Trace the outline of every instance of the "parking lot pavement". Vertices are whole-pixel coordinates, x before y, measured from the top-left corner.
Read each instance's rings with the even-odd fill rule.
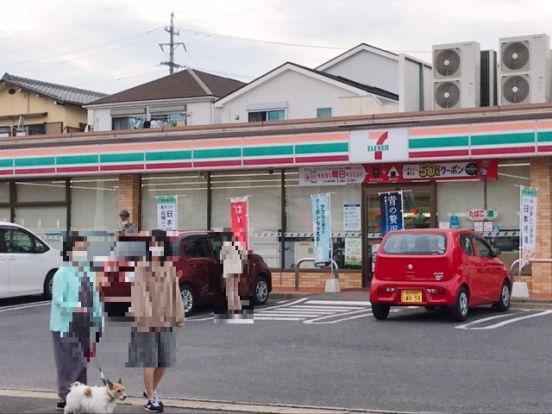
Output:
[[[518,306],[505,313],[498,313],[487,307],[472,309],[468,320],[462,323],[452,322],[447,312],[429,312],[419,307],[393,308],[387,321],[375,321],[366,298],[360,295],[337,294],[269,301],[266,306],[255,308],[257,319],[250,325],[214,324],[209,308],[200,310],[177,333],[177,366],[168,370],[162,384],[162,396],[183,399],[238,401],[261,404],[284,404],[396,411],[471,412],[551,412],[552,400],[548,385],[552,368],[552,348],[550,344],[552,313],[547,309],[530,309]],[[50,333],[48,329],[49,304],[37,301],[33,303],[12,303],[0,308],[0,332],[10,332],[0,336],[0,388],[55,390],[55,382]],[[106,331],[98,348],[98,360],[108,376],[122,377],[131,395],[140,395],[143,386],[140,371],[125,367],[130,329],[128,321],[109,320]],[[92,385],[100,382],[97,369],[90,365],[89,380]]]

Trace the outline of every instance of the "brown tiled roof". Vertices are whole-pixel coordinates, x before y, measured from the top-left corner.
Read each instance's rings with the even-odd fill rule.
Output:
[[[165,77],[131,88],[97,100],[91,103],[92,105],[101,104],[170,99],[202,97],[206,96],[221,97],[230,93],[244,85],[244,83],[234,79],[222,77],[212,74],[189,68]]]

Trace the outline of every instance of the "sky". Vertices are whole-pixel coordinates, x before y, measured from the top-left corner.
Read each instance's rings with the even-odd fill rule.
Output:
[[[483,49],[497,49],[498,38],[540,33],[552,34],[552,0],[252,0],[23,0],[2,2],[2,21],[0,25],[0,72],[107,93],[114,93],[168,75],[170,69],[159,62],[168,60],[168,49],[162,50],[158,44],[169,42],[169,34],[163,30],[169,24],[171,11],[175,13],[175,24],[181,33],[174,40],[185,43],[186,50],[180,45],[175,52],[175,62],[180,65],[247,82],[288,61],[314,68],[360,43],[366,43],[398,53],[406,53],[431,63],[431,45],[476,40]]]

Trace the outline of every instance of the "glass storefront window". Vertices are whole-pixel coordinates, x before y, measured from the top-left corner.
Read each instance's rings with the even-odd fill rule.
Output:
[[[438,222],[442,224],[450,224],[452,219],[453,224],[458,218],[458,228],[474,229],[473,223],[468,217],[468,210],[476,208],[484,208],[485,204],[485,183],[482,181],[452,181],[448,182],[437,182],[437,206]]]
[[[119,225],[118,208],[118,201],[119,197],[118,190],[118,178],[114,177],[105,177],[97,178],[89,177],[71,178],[70,184],[71,194],[71,230],[82,232],[103,232],[112,233],[116,231]]]
[[[279,170],[261,170],[242,172],[219,172],[211,174],[212,202],[212,228],[231,228],[230,207],[230,199],[234,197],[249,196],[248,212],[249,220],[249,236],[250,248],[264,258],[269,267],[280,268],[280,244],[278,234],[281,228],[281,174]]]
[[[57,249],[62,249],[62,236],[67,227],[66,218],[67,207],[21,207],[15,209],[15,223],[27,228],[46,240],[51,246]]]
[[[65,189],[66,185],[64,180],[57,179],[57,180],[24,181],[16,181],[16,186],[17,202],[34,202],[57,201],[65,201]]]
[[[361,268],[360,251],[360,229],[352,234],[336,236],[337,233],[345,233],[344,222],[344,204],[361,204],[362,190],[360,184],[320,186],[299,186],[299,170],[286,170],[285,175],[286,195],[287,235],[285,241],[285,268],[294,268],[299,259],[314,256],[311,194],[331,193],[331,214],[333,257],[340,269],[347,268]],[[301,267],[313,267],[313,263],[304,263]],[[357,252],[353,256],[352,251]]]
[[[158,228],[157,219],[157,201],[156,196],[173,195],[177,196],[178,226],[178,230],[205,230],[207,226],[207,175],[198,173],[182,174],[159,175],[143,176],[141,184],[141,207],[142,229],[147,230],[152,230]]]
[[[9,182],[0,182],[0,203],[8,203],[10,202],[10,198],[9,187],[10,187]],[[9,213],[8,216],[9,218]]]

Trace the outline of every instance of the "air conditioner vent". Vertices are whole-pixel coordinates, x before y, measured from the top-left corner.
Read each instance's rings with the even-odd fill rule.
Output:
[[[519,76],[516,75],[512,76],[504,77],[502,81],[502,95],[506,101],[513,104],[518,103],[522,103],[526,101],[529,95],[530,91],[530,84],[527,76]]]
[[[456,76],[460,68],[461,59],[458,50],[452,49],[446,49],[444,50],[440,50],[436,55],[434,60],[435,70],[442,76]]]
[[[513,71],[526,70],[530,59],[530,54],[528,42],[515,42],[511,43],[507,43],[503,44],[502,57],[502,62],[505,67],[506,68]]]
[[[457,106],[459,102],[461,95],[459,86],[459,82],[443,82],[435,84],[434,98],[436,102],[440,108],[453,108]]]

